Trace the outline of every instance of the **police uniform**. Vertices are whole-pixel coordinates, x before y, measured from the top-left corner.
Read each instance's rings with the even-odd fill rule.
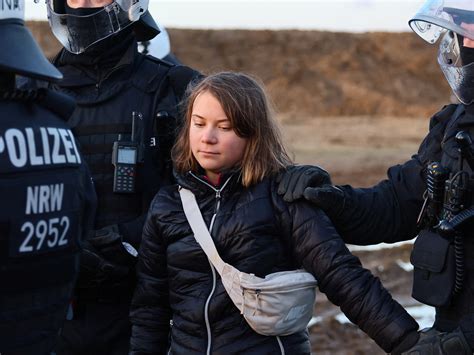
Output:
[[[473,106],[448,105],[430,120],[430,132],[424,140],[417,154],[404,164],[391,167],[388,171],[388,179],[371,188],[355,189],[348,186],[340,186],[344,191],[346,205],[339,215],[334,218],[347,243],[363,245],[385,242],[394,242],[411,239],[419,234],[412,253],[411,260],[415,267],[414,296],[422,302],[436,307],[435,329],[444,332],[450,332],[461,329],[468,343],[474,350],[474,245],[473,224],[468,222],[459,228],[459,233],[462,237],[462,269],[457,271],[462,273],[462,287],[454,293],[456,274],[454,236],[440,236],[436,229],[418,220],[426,198],[428,166],[435,161],[453,176],[460,171],[459,146],[455,136],[461,131],[474,135],[474,117]],[[465,160],[462,165],[462,170],[469,174],[468,190],[464,191],[464,210],[469,210],[472,206],[474,194],[473,185],[473,171]]]
[[[20,98],[10,98],[7,94],[0,101],[0,111],[2,115],[0,122],[0,193],[3,201],[0,206],[0,282],[2,289],[0,296],[0,354],[42,354],[52,350],[60,328],[65,319],[67,308],[72,296],[73,287],[79,270],[79,250],[82,237],[90,226],[95,196],[89,174],[85,168],[71,131],[63,119],[40,104],[41,98],[26,103]]]
[[[0,193],[2,197],[0,207],[0,354],[48,354],[52,351],[65,318],[79,268],[79,255],[82,239],[90,228],[95,209],[95,193],[90,175],[84,164],[71,131],[65,122],[74,108],[74,104],[71,99],[45,89],[26,91],[17,90],[14,84],[15,74],[48,80],[58,80],[62,76],[43,56],[23,22],[24,1],[5,3],[0,10],[0,47],[6,49],[0,53],[0,72],[2,79],[0,86]]]
[[[149,205],[158,188],[171,182],[172,172],[170,153],[178,123],[178,103],[189,81],[196,76],[196,72],[186,67],[174,65],[137,52],[135,40],[131,34],[121,41],[122,52],[117,52],[117,63],[110,67],[100,66],[101,72],[110,79],[99,80],[96,69],[80,67],[77,62],[81,60],[64,51],[57,57],[55,62],[64,75],[64,81],[51,87],[74,97],[77,101],[77,108],[68,122],[78,139],[80,148],[93,176],[98,198],[98,206],[95,221],[95,229],[114,227],[121,241],[129,244],[138,250],[144,221]],[[127,268],[126,272],[106,277],[99,282],[94,275],[82,274],[77,285],[74,319],[66,323],[58,353],[68,353],[73,349],[79,353],[83,349],[91,349],[97,353],[127,353],[131,327],[128,318],[129,306],[135,286],[134,265],[137,259],[128,257],[121,250],[100,255],[117,265]],[[140,156],[135,173],[135,191],[131,193],[117,193],[113,191],[115,169],[112,160],[113,143],[118,140],[130,141],[132,131],[132,116],[136,118],[135,127]]]
[[[81,21],[88,21],[92,17],[104,18],[108,12],[88,8],[70,9],[65,1],[48,0],[47,4],[53,31],[64,47],[54,61],[64,76],[64,81],[47,86],[55,91],[68,94],[76,100],[77,106],[68,123],[78,140],[78,147],[90,169],[97,192],[98,206],[94,224],[95,234],[90,238],[83,253],[82,266],[75,293],[73,319],[66,321],[56,353],[61,354],[127,354],[131,328],[128,315],[130,302],[135,288],[134,253],[139,248],[144,220],[151,200],[161,186],[168,184],[172,181],[172,167],[170,154],[180,116],[178,105],[189,82],[199,74],[188,67],[175,65],[137,52],[137,40],[148,40],[160,33],[151,16],[145,11],[146,16],[114,33],[115,27],[110,29],[113,35],[98,39],[93,43],[83,43],[85,39],[89,40],[92,34],[83,35],[87,28]],[[133,180],[131,191],[119,191],[113,187],[118,171],[112,163],[114,143],[132,142],[138,148],[136,163],[128,181]],[[66,26],[77,25],[76,36],[64,40],[56,30],[62,23]],[[133,6],[145,6],[143,1],[136,1]],[[65,21],[53,21],[58,17]],[[147,32],[152,32],[147,36],[142,35]],[[124,248],[124,242],[130,253]]]

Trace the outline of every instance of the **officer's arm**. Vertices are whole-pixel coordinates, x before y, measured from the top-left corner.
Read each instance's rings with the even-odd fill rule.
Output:
[[[354,188],[347,186],[340,187],[344,194],[345,205],[338,215],[331,216],[345,242],[354,244],[367,245],[385,242],[389,243],[413,238],[416,234],[416,226],[417,218],[423,202],[422,196],[425,189],[423,174],[423,165],[418,156],[414,157],[403,165],[392,166],[388,171],[388,179],[383,181],[371,188]]]
[[[416,222],[423,203],[423,194],[426,188],[425,183],[425,169],[430,162],[439,161],[441,157],[441,144],[446,126],[456,109],[457,105],[449,105],[432,117],[430,124],[430,131],[422,143],[417,154],[404,164],[395,166],[388,170],[388,178],[371,188],[356,189],[349,186],[326,186],[319,188],[307,188],[304,193],[305,198],[311,201],[324,210],[334,223],[338,231],[346,242],[361,245],[375,244],[382,242],[392,242],[410,239],[416,236]]]
[[[146,212],[135,219],[124,223],[120,223],[117,225],[119,233],[123,241],[128,243],[138,250],[141,242],[143,227],[145,223],[146,217]]]
[[[168,281],[166,267],[167,263],[166,258],[166,248],[163,242],[156,217],[153,213],[153,203],[148,218],[143,231],[142,241],[139,252],[139,260],[137,266],[137,284],[131,306],[130,317],[132,325],[132,333],[130,347],[130,354],[162,354],[166,353],[168,346],[168,335],[170,327],[171,310],[169,305],[168,294]]]

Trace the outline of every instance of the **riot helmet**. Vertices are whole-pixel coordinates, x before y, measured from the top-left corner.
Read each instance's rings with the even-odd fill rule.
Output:
[[[149,0],[114,0],[102,7],[70,9],[67,4],[67,0],[46,0],[49,23],[53,33],[66,50],[74,54],[82,53],[95,44],[115,34],[132,25],[135,36],[138,41],[144,41],[152,39],[159,33],[159,29],[148,10],[148,6]]]
[[[160,30],[160,34],[151,40],[150,41],[140,42],[138,48],[139,52],[146,53],[144,54],[149,54],[157,58],[162,59],[169,55],[171,52],[171,48],[170,39],[166,29],[162,24],[158,24]]]
[[[53,81],[61,79],[62,75],[47,59],[34,39],[30,31],[26,28],[24,20],[25,0],[16,0],[14,1],[4,1],[0,7],[0,49],[0,71],[23,75],[24,76]]]
[[[435,44],[439,39],[438,62],[453,92],[461,103],[468,105],[474,102],[474,49],[470,43],[474,44],[474,1],[462,0],[427,0],[421,8],[409,22],[409,24],[413,31],[430,44]]]

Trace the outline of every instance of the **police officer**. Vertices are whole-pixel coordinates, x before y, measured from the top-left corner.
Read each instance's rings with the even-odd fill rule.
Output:
[[[83,236],[91,225],[95,204],[95,194],[90,176],[85,168],[73,136],[65,121],[74,110],[74,102],[69,98],[44,89],[24,91],[15,88],[15,77],[19,74],[29,77],[53,81],[59,80],[62,76],[45,58],[24,24],[24,0],[2,2],[0,9],[0,111],[0,285],[0,353],[6,355],[50,354],[66,315],[73,288],[79,269],[79,248]]]
[[[172,176],[170,153],[179,114],[177,106],[189,82],[198,74],[186,66],[177,66],[150,56],[138,54],[137,41],[149,40],[158,35],[159,29],[147,9],[148,0],[47,0],[48,19],[53,32],[64,47],[53,61],[64,76],[64,80],[50,86],[53,90],[71,95],[78,103],[69,123],[80,144],[79,148],[93,175],[98,201],[94,235],[88,241],[82,259],[82,271],[76,288],[73,319],[65,323],[57,354],[127,354],[130,336],[129,306],[135,285],[134,265],[141,238],[143,224],[149,204],[160,186],[170,183]]]
[[[418,342],[409,349],[398,349],[394,353],[414,354],[472,354],[474,349],[474,150],[472,142],[474,134],[474,2],[461,0],[428,0],[410,22],[411,29],[429,43],[439,42],[438,62],[447,80],[460,103],[446,106],[432,117],[428,134],[422,143],[417,154],[404,164],[391,167],[388,172],[388,179],[369,189],[355,189],[349,186],[331,186],[327,180],[327,174],[313,168],[299,167],[283,178],[280,188],[288,201],[302,195],[326,211],[341,231],[347,242],[355,244],[370,244],[407,240],[417,236],[410,260],[414,266],[413,298],[437,308],[434,326],[421,332]],[[321,187],[305,188],[310,185],[319,185],[326,178]]]

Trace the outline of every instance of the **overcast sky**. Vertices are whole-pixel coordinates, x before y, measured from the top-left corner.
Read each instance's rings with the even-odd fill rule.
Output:
[[[155,19],[167,27],[192,28],[234,28],[257,29],[319,29],[323,30],[356,32],[371,31],[409,31],[407,21],[412,17],[423,2],[422,0],[278,0],[210,0],[205,1],[197,0],[150,0],[150,10]],[[46,8],[43,0],[39,4],[35,4],[33,0],[26,0],[26,19],[46,20]]]

